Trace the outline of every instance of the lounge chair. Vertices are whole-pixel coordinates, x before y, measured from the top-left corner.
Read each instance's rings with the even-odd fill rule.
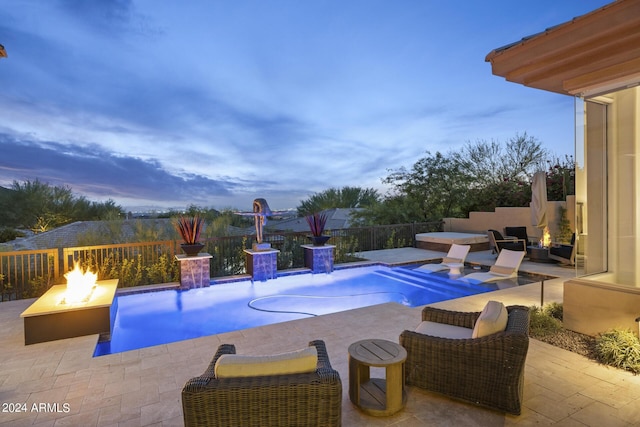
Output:
[[[304,426],[341,426],[342,386],[339,373],[332,369],[324,342],[317,340],[309,343],[309,347],[295,353],[296,360],[288,356],[284,363],[285,368],[298,373],[282,373],[282,355],[255,357],[252,362],[251,356],[235,356],[235,345],[227,344],[220,345],[208,368],[202,376],[193,378],[186,383],[182,391],[184,426],[283,426],[287,425]],[[254,371],[264,369],[263,365],[272,365],[275,358],[279,363],[278,369],[269,368],[280,372],[265,375]],[[299,369],[301,363],[305,364],[304,369]],[[309,362],[309,351],[313,353]],[[317,351],[317,361],[313,358]]]
[[[505,238],[498,230],[489,229],[488,234],[490,245],[494,252],[500,253],[504,249],[508,249],[514,251],[522,251],[526,252],[527,241],[523,239],[511,238]]]
[[[447,264],[451,263],[455,263],[464,264],[465,260],[470,249],[470,245],[464,245],[452,244],[447,254],[443,259],[441,263],[431,264],[426,264],[421,266],[415,269],[424,272],[429,273],[446,270],[450,268]]]
[[[504,228],[505,234],[504,239],[511,239],[524,240],[528,246],[529,244],[529,237],[527,231],[527,226],[510,226]]]
[[[553,245],[549,248],[549,258],[558,261],[563,264],[570,265],[574,265],[575,263],[576,248],[575,241],[575,233],[573,233],[570,244],[568,245],[565,244]]]
[[[507,249],[503,249],[499,254],[495,263],[488,272],[479,272],[469,274],[459,279],[467,282],[474,283],[488,282],[517,277],[520,264],[524,258],[525,252],[521,251],[514,251]]]
[[[506,328],[500,331],[478,326],[478,319],[487,311],[489,303],[483,312],[454,312],[427,306],[422,311],[422,322],[414,332],[406,330],[400,334],[399,342],[407,351],[407,358],[405,364],[405,379],[407,385],[415,386],[486,407],[517,415],[521,413],[523,394],[525,364],[529,343],[529,308],[522,306],[506,306],[507,316]],[[441,331],[460,329],[465,338],[452,337]],[[500,307],[500,320],[504,322],[504,314]],[[476,328],[478,333],[473,338]]]

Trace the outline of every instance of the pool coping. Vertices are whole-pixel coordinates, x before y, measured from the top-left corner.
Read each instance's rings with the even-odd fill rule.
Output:
[[[442,256],[418,260],[393,262],[375,261],[358,261],[334,265],[334,271],[373,266],[395,267],[437,262],[442,261]],[[180,290],[180,283],[176,282],[169,282],[167,283],[157,284],[123,288],[119,288],[116,292],[116,296],[121,296],[169,290]],[[251,280],[250,274],[240,274],[241,275],[211,277],[210,281],[210,286]],[[313,273],[311,269],[303,267],[277,271],[276,278],[307,274],[329,274],[327,273]],[[533,279],[542,280],[550,280],[560,277],[552,275],[526,271],[521,269],[518,273]],[[479,266],[488,270],[490,266],[482,262],[466,261],[464,266]]]

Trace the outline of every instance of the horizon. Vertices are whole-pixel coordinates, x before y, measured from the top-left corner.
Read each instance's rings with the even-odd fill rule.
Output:
[[[383,1],[314,4],[283,0],[274,3],[193,2],[188,9],[167,1],[136,1],[74,3],[54,1],[43,4],[15,2],[0,12],[0,41],[8,55],[0,59],[0,106],[4,116],[0,123],[0,185],[10,187],[13,181],[39,180],[54,186],[67,186],[90,201],[112,200],[126,210],[139,207],[165,209],[193,205],[217,209],[250,207],[254,198],[265,198],[274,210],[292,209],[315,193],[346,186],[374,188],[383,196],[389,188],[381,183],[390,170],[411,166],[429,151],[446,153],[478,140],[505,142],[526,132],[557,157],[574,154],[573,98],[510,84],[493,75],[484,58],[490,51],[608,4],[601,0],[556,2],[551,0],[514,2],[501,0],[480,3],[408,1],[401,8]]]

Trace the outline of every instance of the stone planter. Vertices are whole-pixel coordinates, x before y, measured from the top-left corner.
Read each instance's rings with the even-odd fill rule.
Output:
[[[319,236],[308,236],[308,237],[312,242],[314,246],[324,246],[327,241],[331,238],[331,236],[323,235]]]
[[[190,244],[182,243],[180,246],[183,251],[187,257],[197,256],[202,249],[204,248],[204,244],[198,243],[194,244]]]

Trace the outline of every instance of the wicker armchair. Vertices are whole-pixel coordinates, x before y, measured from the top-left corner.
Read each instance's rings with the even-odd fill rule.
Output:
[[[341,426],[342,385],[338,372],[332,369],[324,342],[320,340],[309,342],[309,346],[315,346],[318,354],[317,368],[315,372],[295,374],[229,378],[215,378],[214,367],[217,360],[222,354],[235,354],[235,346],[230,344],[220,345],[210,365],[202,376],[193,378],[186,383],[182,391],[183,414],[185,426],[328,426]]]
[[[509,314],[507,326],[505,331],[474,339],[452,339],[436,337],[405,330],[400,336],[400,344],[406,349],[408,354],[405,366],[405,379],[408,384],[511,414],[520,415],[523,396],[524,370],[529,341],[529,308],[522,306],[508,306],[507,310]],[[473,328],[479,312],[466,313],[449,311],[426,306],[422,313],[423,320],[469,328]]]

